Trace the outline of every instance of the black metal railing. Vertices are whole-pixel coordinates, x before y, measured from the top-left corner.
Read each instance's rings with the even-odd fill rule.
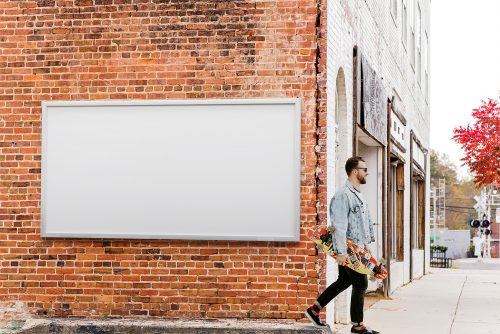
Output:
[[[446,250],[441,249],[437,249],[431,246],[430,257],[430,263],[431,267],[446,268],[450,268],[452,265],[452,259],[446,257]]]

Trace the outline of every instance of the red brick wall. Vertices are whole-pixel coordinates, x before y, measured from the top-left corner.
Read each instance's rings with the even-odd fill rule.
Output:
[[[318,269],[324,258],[318,258],[314,248],[304,235],[304,230],[326,221],[326,96],[325,9],[319,14],[317,1],[300,0],[270,1],[93,0],[41,0],[37,1],[0,1],[0,108],[1,114],[0,153],[0,306],[17,301],[31,314],[44,316],[125,317],[156,316],[171,318],[258,318],[301,319],[304,307],[313,302],[324,283],[324,273]],[[257,242],[40,239],[41,101],[52,100],[239,98],[255,98],[300,97],[303,101],[302,130],[301,241],[297,243]],[[327,1],[319,0],[323,9]]]

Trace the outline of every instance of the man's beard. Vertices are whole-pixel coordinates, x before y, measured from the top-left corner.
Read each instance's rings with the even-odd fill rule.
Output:
[[[366,184],[366,176],[362,178],[361,179],[358,175],[358,180],[360,183],[361,184]]]

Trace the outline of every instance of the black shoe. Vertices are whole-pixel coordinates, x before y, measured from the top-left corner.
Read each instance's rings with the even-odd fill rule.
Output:
[[[380,334],[380,332],[373,330],[364,326],[362,326],[359,328],[358,329],[353,326],[351,329],[351,333],[362,334]]]
[[[312,310],[309,307],[305,312],[306,317],[313,323],[315,327],[325,328],[327,325],[321,322],[318,316],[314,314]]]

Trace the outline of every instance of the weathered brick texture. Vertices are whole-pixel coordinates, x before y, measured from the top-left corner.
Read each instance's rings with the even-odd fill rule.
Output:
[[[304,307],[313,302],[325,280],[317,268],[321,260],[303,231],[326,221],[326,111],[325,36],[326,14],[318,11],[327,1],[285,0],[271,1],[92,0],[40,0],[36,1],[0,1],[0,149],[0,303],[21,302],[31,314],[46,316],[123,317],[154,316],[172,318],[258,318],[301,319]],[[302,235],[299,243],[258,242],[42,239],[40,235],[41,101],[53,100],[240,98],[273,98],[277,97],[299,97],[303,100],[302,127],[301,217]]]

